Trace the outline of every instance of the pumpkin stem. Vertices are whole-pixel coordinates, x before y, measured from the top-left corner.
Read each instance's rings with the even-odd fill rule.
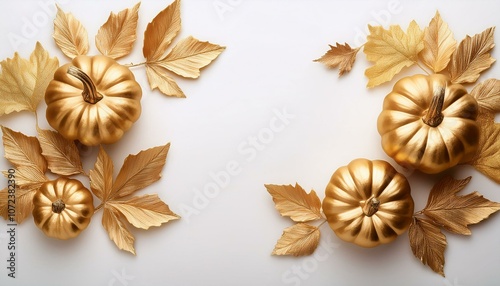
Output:
[[[54,213],[58,213],[58,214],[62,212],[65,208],[65,204],[60,198],[52,203],[52,210]]]
[[[70,66],[67,71],[67,73],[75,77],[80,80],[83,84],[83,90],[82,94],[84,101],[85,101],[91,104],[94,104],[101,100],[104,97],[97,90],[95,85],[92,80],[87,74],[77,67],[73,66]]]
[[[436,127],[442,122],[444,117],[442,113],[442,112],[444,101],[445,92],[446,88],[442,87],[436,91],[431,101],[430,107],[429,108],[425,117],[422,118],[423,122],[432,127]]]
[[[380,205],[380,201],[378,198],[372,197],[363,203],[362,209],[363,213],[367,216],[370,217],[376,213],[377,212]]]

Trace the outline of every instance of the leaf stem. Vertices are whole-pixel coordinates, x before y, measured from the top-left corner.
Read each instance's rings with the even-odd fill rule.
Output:
[[[423,71],[428,75],[432,74],[430,73],[417,61],[415,61],[415,64]]]
[[[127,64],[123,64],[124,66],[129,67],[135,67],[143,65],[145,65],[148,63],[146,62],[143,62],[135,64],[133,63]]]
[[[98,212],[104,205],[104,203],[102,202],[94,209],[94,213]]]

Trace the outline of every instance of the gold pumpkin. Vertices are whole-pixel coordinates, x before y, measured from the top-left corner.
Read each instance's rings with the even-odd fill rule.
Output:
[[[330,226],[339,238],[345,241],[353,243],[363,247],[373,247],[393,241],[408,228],[412,218],[414,207],[410,186],[406,178],[395,170],[389,163],[379,160],[355,159],[347,165],[336,170],[327,186],[323,203],[323,210]]]
[[[394,86],[392,92],[387,95],[383,104],[383,110],[378,119],[378,131],[382,137],[382,147],[386,153],[402,166],[417,169],[425,173],[433,174],[441,172],[460,163],[471,159],[477,150],[479,141],[479,126],[476,120],[478,113],[478,106],[476,101],[461,84],[452,84],[447,76],[437,74],[432,75],[415,75],[401,79]]]
[[[35,194],[33,200],[34,207],[33,211],[33,215],[35,223],[47,236],[64,240],[78,236],[88,225],[94,212],[93,197],[90,191],[84,187],[80,181],[62,177],[52,181],[45,182]]]
[[[142,91],[133,74],[127,67],[121,65],[111,58],[104,56],[77,56],[69,63],[60,67],[54,74],[54,78],[49,84],[45,94],[45,99],[47,106],[46,115],[48,123],[64,137],[70,140],[79,140],[83,145],[92,146],[100,144],[110,144],[118,141],[139,117],[141,112],[141,103]]]

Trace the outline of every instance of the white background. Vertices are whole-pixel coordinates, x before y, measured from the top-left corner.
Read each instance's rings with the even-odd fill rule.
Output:
[[[157,193],[182,219],[147,231],[135,230],[137,256],[118,250],[101,226],[101,212],[96,214],[87,230],[74,240],[58,241],[45,237],[29,218],[17,228],[17,266],[15,279],[7,277],[7,225],[0,223],[0,285],[381,285],[498,285],[500,277],[500,216],[495,215],[481,224],[471,227],[473,235],[468,237],[447,233],[445,278],[434,273],[412,255],[406,233],[390,244],[372,249],[365,249],[340,241],[326,224],[321,227],[322,241],[315,257],[277,257],[270,254],[283,229],[293,224],[290,220],[279,215],[263,184],[301,184],[307,191],[314,189],[322,199],[326,185],[335,169],[358,157],[390,160],[382,150],[376,124],[384,95],[390,91],[393,82],[368,90],[363,72],[369,65],[361,52],[351,73],[339,79],[336,72],[312,61],[321,56],[335,42],[359,43],[367,24],[400,24],[404,30],[413,18],[424,28],[438,9],[451,27],[457,41],[500,23],[498,1],[376,1],[184,0],[181,5],[182,29],[177,40],[192,35],[227,47],[224,53],[194,81],[176,78],[187,99],[170,98],[149,89],[143,66],[133,70],[144,91],[142,116],[120,142],[105,148],[114,160],[116,173],[126,155],[168,142],[172,143],[162,179],[140,193]],[[0,1],[0,59],[12,57],[16,51],[27,58],[38,41],[63,64],[68,61],[51,39],[55,9],[54,4],[40,5],[48,1]],[[93,38],[111,11],[118,11],[133,6],[137,1],[60,1],[60,8],[73,13],[87,28],[92,46],[90,54],[97,54]],[[500,187],[470,167],[461,166],[448,172],[457,178],[474,177],[463,193],[478,191],[491,200],[500,201]],[[142,1],[139,16],[138,38],[132,54],[119,62],[141,62],[143,34],[146,24],[171,1]],[[430,187],[444,174],[433,176],[408,173],[417,210],[424,208]],[[198,191],[215,182],[211,174],[223,173],[228,163],[238,164],[238,173],[212,198],[202,201]],[[1,117],[0,124],[30,135],[35,135],[35,122],[32,113],[24,112]],[[279,132],[268,133],[270,123],[283,109],[292,116]],[[92,168],[97,149],[93,148],[85,157],[85,169]],[[479,81],[499,75],[499,65],[495,64]],[[43,102],[39,107],[40,124],[47,129]],[[9,40],[13,35],[25,39],[17,45]],[[0,170],[11,167],[5,159],[0,159]],[[407,69],[406,74],[420,73],[419,69]],[[216,9],[224,4],[230,8],[226,12]],[[26,28],[36,18],[35,30]],[[190,206],[197,214],[185,212]],[[492,55],[498,57],[498,49]]]

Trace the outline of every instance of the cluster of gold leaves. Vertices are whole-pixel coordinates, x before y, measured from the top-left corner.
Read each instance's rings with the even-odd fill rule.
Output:
[[[430,192],[427,204],[424,209],[416,213],[414,216],[408,232],[411,248],[415,256],[420,259],[423,264],[427,265],[435,272],[444,276],[444,252],[447,244],[445,235],[441,232],[441,228],[454,233],[465,235],[471,235],[469,225],[478,223],[487,218],[492,214],[500,210],[500,204],[486,199],[477,192],[470,193],[462,196],[456,195],[470,182],[471,177],[461,180],[456,180],[450,177],[445,177],[435,185]]]
[[[312,190],[308,195],[300,185],[296,184],[295,186],[289,185],[265,185],[268,191],[271,195],[275,204],[276,208],[282,216],[288,217],[297,224],[285,229],[281,237],[278,241],[272,253],[274,255],[287,255],[300,256],[312,254],[319,244],[320,238],[320,231],[318,227],[306,223],[309,222],[323,219],[323,215],[321,211],[321,202],[316,193]]]
[[[374,63],[364,72],[368,79],[367,87],[373,87],[392,80],[403,68],[417,65],[427,74],[426,66],[433,72],[448,75],[453,83],[466,84],[475,83],[483,72],[491,67],[495,60],[489,53],[494,46],[494,27],[489,28],[471,37],[467,35],[458,45],[447,23],[443,21],[438,11],[429,24],[423,31],[415,21],[411,22],[405,33],[398,24],[385,29],[380,26],[370,27],[367,41],[363,46],[352,48],[347,43],[330,46],[330,50],[320,58],[316,60],[330,68],[338,68],[340,76],[351,70],[355,61],[358,51],[362,48],[368,60]],[[444,252],[446,245],[446,238],[440,228],[456,233],[470,235],[470,231],[467,226],[479,222],[500,209],[500,204],[486,200],[476,192],[463,196],[455,195],[470,181],[470,177],[464,180],[455,180],[447,176],[431,190],[426,208],[415,215],[409,230],[410,244],[415,256],[437,273],[444,275]],[[495,114],[500,112],[500,81],[496,79],[489,79],[473,87],[471,94],[477,101],[480,108],[477,121],[481,127],[479,148],[473,159],[462,164],[469,164],[496,182],[500,184],[500,140],[500,124],[495,122]]]
[[[182,77],[195,79],[200,76],[200,70],[208,65],[222,53],[225,47],[210,43],[201,41],[191,36],[181,40],[165,55],[169,46],[181,30],[180,0],[176,0],[163,10],[148,24],[144,34],[143,54],[147,61],[143,63],[146,67],[146,73],[151,89],[158,89],[166,96],[185,97],[184,93],[168,72],[172,72]],[[123,10],[117,14],[111,13],[106,23],[101,26],[95,38],[97,48],[101,54],[117,59],[124,57],[131,52],[136,39],[136,32],[138,20],[138,14],[140,2],[131,8]],[[86,29],[72,14],[63,12],[59,6],[54,25],[54,38],[57,45],[65,55],[71,58],[89,53],[89,43]]]
[[[146,187],[159,179],[161,171],[165,163],[170,144],[141,151],[136,155],[129,155],[120,170],[115,181],[113,181],[113,163],[101,145],[95,167],[89,174],[91,190],[95,196],[101,200],[101,204],[95,209],[104,208],[102,223],[111,238],[119,248],[135,254],[134,245],[134,237],[127,228],[125,222],[127,221],[135,227],[145,229],[165,223],[179,218],[156,194],[129,197],[134,193]],[[48,170],[59,176],[68,176],[81,174],[85,175],[78,149],[74,142],[64,138],[57,132],[38,128],[36,137],[27,136],[6,127],[2,127],[5,156],[16,169],[16,208],[15,219],[19,224],[31,214],[33,207],[32,199],[35,193],[43,183],[50,180],[46,174]],[[7,189],[3,189],[0,193],[0,213],[5,219],[9,219],[8,210]]]
[[[51,178],[47,175],[48,171],[55,175],[61,176],[84,175],[89,177],[91,191],[101,201],[96,210],[103,209],[102,223],[110,238],[119,248],[135,254],[134,237],[128,228],[127,223],[137,228],[148,229],[180,218],[155,194],[131,196],[136,192],[159,180],[165,163],[170,144],[147,149],[126,158],[116,178],[113,179],[113,162],[101,145],[93,170],[88,175],[84,170],[76,143],[63,138],[58,132],[37,128],[37,137],[28,136],[1,126],[6,159],[16,168],[16,212],[13,218],[8,216],[8,195],[7,188],[0,191],[0,215],[7,219],[13,219],[19,223],[23,222],[31,213],[33,208],[32,198],[40,186]],[[151,87],[158,88],[167,95],[184,97],[183,93],[173,80],[164,71],[169,70],[184,77],[197,78],[200,74],[200,69],[211,63],[225,48],[197,40],[191,36],[179,42],[167,55],[162,57],[171,42],[180,31],[180,1],[177,0],[157,15],[146,29],[143,53],[147,60],[145,64]],[[23,59],[16,53],[14,57],[0,62],[2,69],[0,76],[0,115],[26,110],[36,113],[37,106],[44,96],[46,88],[59,64],[57,58],[51,58],[39,42],[29,59]],[[135,41],[140,3],[117,14],[111,13],[107,21],[98,31],[95,42],[98,49],[102,54],[116,59],[124,57],[131,52]],[[57,6],[57,15],[54,21],[54,40],[64,54],[70,58],[87,54],[89,50],[89,43],[85,27],[71,14],[65,13]]]
[[[427,27],[422,31],[415,21],[411,22],[405,33],[399,25],[393,25],[386,29],[380,26],[369,26],[370,33],[363,47],[364,52],[368,60],[375,63],[364,72],[368,79],[367,87],[373,87],[392,80],[404,67],[418,65],[426,72],[420,61],[434,73],[440,73],[448,75],[453,83],[466,84],[475,83],[483,72],[491,67],[495,60],[491,56],[490,52],[494,46],[494,27],[489,28],[480,33],[473,36],[466,36],[458,45],[447,23],[443,20],[437,11]],[[494,115],[500,111],[500,96],[498,79],[489,79],[484,82],[476,85],[470,93],[476,98],[481,110],[478,120],[482,130],[479,149],[475,158],[467,163],[500,184],[500,141],[494,139],[500,134],[500,126],[494,122]],[[350,71],[355,61],[356,56],[361,47],[351,48],[348,44],[342,45],[337,43],[324,55],[315,61],[320,62],[331,68],[339,68],[340,75]]]

